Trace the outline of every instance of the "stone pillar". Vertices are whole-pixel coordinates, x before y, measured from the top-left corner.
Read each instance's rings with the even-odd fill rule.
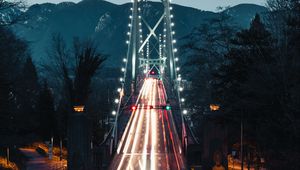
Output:
[[[92,155],[90,145],[91,138],[90,125],[89,121],[87,117],[84,112],[75,112],[74,114],[69,117],[68,132],[68,169],[73,170],[90,170],[91,168],[92,163],[91,159]]]

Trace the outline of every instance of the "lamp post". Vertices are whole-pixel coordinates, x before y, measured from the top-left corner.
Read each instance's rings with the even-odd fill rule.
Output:
[[[241,170],[243,170],[244,163],[243,158],[243,127],[244,129],[243,125],[244,127],[243,122],[243,113],[241,113],[241,124],[240,133],[241,137],[240,135],[241,141],[241,145],[240,143],[241,151]]]
[[[7,148],[7,165],[9,165],[10,155],[10,151],[8,146]]]

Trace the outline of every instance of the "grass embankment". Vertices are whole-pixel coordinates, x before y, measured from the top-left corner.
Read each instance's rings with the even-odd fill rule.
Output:
[[[7,162],[6,153],[7,148],[0,148],[0,170],[18,170],[23,169],[25,168],[26,158],[19,150],[14,148],[10,148],[10,158],[9,162]]]
[[[1,156],[0,157],[0,169],[3,170],[19,170],[18,165],[17,167],[16,163],[9,161],[7,163],[7,159]]]

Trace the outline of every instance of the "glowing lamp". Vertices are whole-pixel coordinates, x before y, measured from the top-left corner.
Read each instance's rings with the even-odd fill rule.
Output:
[[[220,108],[220,106],[215,104],[211,104],[210,106],[210,110],[213,111],[218,111]]]
[[[189,112],[187,110],[183,110],[183,114],[185,115]]]
[[[83,112],[84,110],[84,106],[80,105],[78,106],[74,106],[73,108],[75,112]]]

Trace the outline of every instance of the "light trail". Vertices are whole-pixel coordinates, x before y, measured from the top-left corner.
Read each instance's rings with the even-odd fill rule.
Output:
[[[126,127],[124,133],[124,135],[122,137],[120,142],[118,146],[117,153],[119,154],[124,141],[128,130],[130,127],[132,121],[134,117],[134,116],[131,116],[129,122]],[[143,98],[145,91],[145,89],[147,84],[145,83],[144,83],[141,89],[141,93],[139,94],[138,99],[142,96]],[[134,115],[135,113],[135,112],[134,110],[132,114]]]
[[[141,131],[142,129],[141,128],[143,121],[139,121],[138,123],[137,130],[134,136],[134,139],[131,151],[131,153],[135,153],[136,152],[137,142],[140,137]],[[126,169],[129,169],[129,166],[133,166],[132,165],[131,163],[134,156],[135,155],[131,155],[130,158],[128,165]],[[141,110],[141,113],[139,115],[139,120],[143,120],[144,116],[144,110]],[[144,107],[144,105],[141,106]]]
[[[152,143],[151,147],[152,145],[151,152],[151,170],[155,170],[156,160],[155,153],[156,155],[156,145],[157,139],[156,128],[157,130],[156,121],[157,121],[156,117],[157,113],[153,110],[152,112],[151,110],[151,135]],[[155,83],[153,83],[155,88],[153,89],[155,89],[154,94],[152,100],[152,104],[155,105],[156,105],[156,101],[155,99],[157,90],[156,86],[156,82],[157,81],[151,80],[155,82]]]
[[[128,135],[129,139],[126,140],[125,149],[124,147],[122,158],[120,163],[118,167],[118,170],[121,170],[122,166],[126,156],[125,154],[127,154],[128,149],[130,141],[133,135],[132,136],[133,131],[133,127],[134,127],[137,117],[138,116],[135,116],[136,115],[138,114],[138,110],[136,111],[135,111],[134,117],[134,125],[133,124],[130,128],[130,131]]]
[[[136,102],[137,109],[133,111],[117,149],[117,154],[115,156],[109,169],[114,170],[134,170],[138,169],[145,170],[166,170],[175,169],[179,170],[186,169],[184,159],[182,154],[180,154],[181,148],[181,143],[177,134],[174,121],[171,113],[173,112],[155,108],[153,110],[150,106],[156,107],[166,104],[166,93],[162,81],[152,78],[146,78],[141,88],[139,96]]]
[[[163,114],[164,111],[161,110],[160,113],[162,125],[163,135],[164,145],[167,146],[166,131],[164,121],[164,114],[163,116],[164,112]],[[160,103],[164,105],[166,104],[166,100],[165,100],[164,96],[166,96],[166,95],[162,89],[160,87],[161,92],[159,96]],[[167,167],[167,170],[171,169],[170,168],[168,156],[168,150],[166,146],[165,149],[165,155]],[[159,86],[160,84],[163,88],[163,84],[160,83]]]
[[[146,114],[146,118],[147,118],[146,122],[146,126],[145,141],[143,148],[143,170],[146,170],[147,164],[147,157],[148,153],[147,148],[149,141],[149,132],[150,122],[150,118],[149,120],[151,111],[150,109],[147,109]],[[151,102],[153,101],[148,100],[148,105],[151,105]]]

